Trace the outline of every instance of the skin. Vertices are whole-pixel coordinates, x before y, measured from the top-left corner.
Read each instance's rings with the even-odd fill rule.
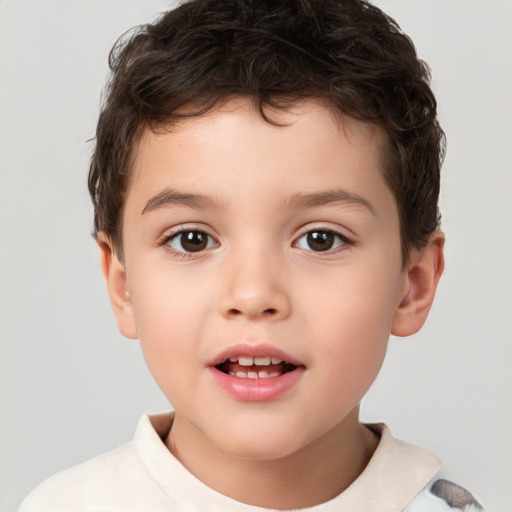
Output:
[[[339,494],[361,474],[379,441],[358,421],[359,403],[381,368],[390,333],[403,336],[416,332],[426,319],[443,266],[443,235],[436,231],[425,248],[413,252],[406,265],[401,259],[397,205],[383,178],[380,162],[381,135],[373,126],[350,119],[337,120],[328,109],[314,102],[301,102],[289,112],[271,113],[272,118],[287,126],[275,126],[265,121],[249,100],[238,97],[200,118],[191,119],[160,133],[144,132],[135,157],[123,218],[124,261],[119,263],[106,236],[99,236],[103,268],[120,331],[129,338],[139,338],[150,372],[176,410],[175,421],[166,442],[171,452],[200,480],[223,494],[248,504],[279,509],[302,508],[324,502]],[[209,364],[230,346],[264,344],[282,350],[300,364],[303,372],[294,386],[272,400],[251,402],[233,398],[214,382]],[[200,231],[208,242],[203,251],[185,252],[178,230]],[[320,251],[310,245],[307,233],[336,231],[331,249]],[[176,200],[176,192],[205,196],[203,201]],[[309,202],[297,199],[316,192]]]

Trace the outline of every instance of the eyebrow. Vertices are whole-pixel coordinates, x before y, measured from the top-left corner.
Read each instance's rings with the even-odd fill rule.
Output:
[[[373,215],[376,216],[376,211],[371,202],[359,195],[343,189],[333,189],[324,191],[308,193],[297,193],[291,196],[286,202],[286,206],[290,208],[298,208],[322,206],[332,203],[346,203],[359,205],[368,211]]]
[[[376,216],[376,211],[372,204],[366,199],[357,194],[341,189],[335,189],[326,191],[307,193],[300,193],[293,194],[290,198],[285,201],[285,207],[298,209],[326,205],[332,203],[346,203],[359,205],[370,212],[372,215]],[[175,189],[166,189],[161,192],[153,196],[148,200],[141,213],[142,215],[166,206],[172,205],[176,205],[202,209],[217,207],[221,204],[221,202],[205,195],[181,192]]]
[[[214,199],[200,194],[186,193],[181,192],[175,189],[166,189],[161,192],[151,197],[146,203],[140,215],[142,215],[166,206],[175,205],[203,209],[214,207],[219,205],[221,202]]]

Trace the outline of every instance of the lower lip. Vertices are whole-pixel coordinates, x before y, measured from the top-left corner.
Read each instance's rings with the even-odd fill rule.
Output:
[[[223,373],[214,367],[210,367],[210,372],[215,383],[225,392],[233,398],[239,401],[250,402],[265,402],[277,399],[293,387],[301,378],[304,373],[304,367],[298,367],[294,370],[283,374],[277,377],[273,377],[258,379],[242,378]]]

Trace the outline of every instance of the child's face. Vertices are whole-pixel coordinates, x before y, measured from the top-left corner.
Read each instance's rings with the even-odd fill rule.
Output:
[[[157,135],[147,131],[140,142],[125,207],[123,231],[127,294],[117,314],[121,332],[130,337],[138,337],[153,377],[176,409],[176,425],[189,436],[200,435],[219,450],[238,457],[275,458],[292,454],[332,431],[357,422],[357,406],[379,371],[397,310],[408,291],[407,270],[402,266],[398,216],[395,201],[383,178],[379,154],[380,134],[366,125],[350,120],[340,125],[328,110],[312,102],[298,104],[291,113],[270,115],[287,126],[270,125],[247,100],[232,100],[216,111]],[[245,366],[248,357],[283,360],[295,365]],[[123,288],[124,273],[120,271],[119,290]],[[248,376],[231,376],[226,371]]]

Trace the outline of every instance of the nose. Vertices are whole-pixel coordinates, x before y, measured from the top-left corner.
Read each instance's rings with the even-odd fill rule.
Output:
[[[290,299],[287,291],[285,270],[278,267],[273,259],[266,254],[254,255],[250,257],[242,258],[235,261],[226,262],[226,270],[223,281],[223,290],[219,302],[220,313],[227,318],[243,318],[254,320],[276,321],[285,319],[290,313]]]

